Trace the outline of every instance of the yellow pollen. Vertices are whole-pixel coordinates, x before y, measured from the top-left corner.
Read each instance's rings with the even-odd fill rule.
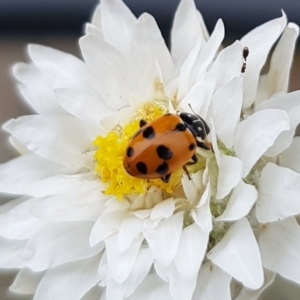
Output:
[[[96,165],[95,172],[107,186],[104,193],[110,195],[115,195],[120,201],[125,195],[143,194],[153,185],[163,190],[168,193],[171,193],[181,186],[181,178],[183,173],[182,169],[172,173],[169,183],[165,183],[160,179],[145,180],[130,176],[125,170],[123,166],[123,158],[130,139],[139,129],[139,121],[143,119],[148,122],[150,122],[168,112],[164,106],[157,102],[150,101],[145,103],[140,107],[137,110],[131,121],[119,131],[111,131],[105,136],[97,136],[93,143],[97,148],[95,155],[95,159]]]

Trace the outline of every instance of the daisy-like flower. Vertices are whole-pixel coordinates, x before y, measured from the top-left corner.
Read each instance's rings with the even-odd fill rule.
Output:
[[[10,289],[19,294],[34,294],[34,300],[90,300],[94,299],[121,300],[160,299],[169,300],[257,299],[264,288],[272,282],[276,273],[300,285],[300,228],[295,216],[300,213],[300,138],[294,136],[300,117],[300,91],[287,93],[289,75],[298,28],[295,24],[288,23],[285,15],[256,28],[240,40],[223,49],[224,25],[220,19],[210,37],[192,0],[182,0],[176,13],[171,38],[171,53],[167,48],[153,17],[144,13],[137,20],[121,0],[102,0],[95,12],[91,23],[86,25],[86,35],[79,40],[83,60],[44,46],[30,45],[28,51],[31,60],[29,64],[19,63],[13,69],[21,94],[37,113],[8,121],[3,128],[11,134],[10,142],[20,153],[19,157],[0,166],[0,191],[17,196],[0,208],[0,267],[21,269]],[[214,151],[197,149],[198,163],[188,168],[189,177],[182,169],[173,172],[168,184],[159,179],[148,180],[129,176],[124,169],[123,161],[129,141],[138,129],[140,120],[153,121],[165,113],[187,112],[199,114],[210,127],[209,139]],[[261,75],[261,71],[275,42],[268,73]],[[244,46],[249,48],[246,71],[242,74]],[[180,141],[174,140],[174,149]]]

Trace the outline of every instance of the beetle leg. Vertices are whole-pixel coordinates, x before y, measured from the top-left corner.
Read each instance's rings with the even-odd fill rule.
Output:
[[[147,122],[143,119],[141,119],[139,123],[140,128],[147,124]]]
[[[184,164],[183,169],[186,173],[189,179],[190,181],[191,179],[191,177],[186,167],[186,164],[185,166]]]
[[[186,165],[192,165],[197,163],[198,161],[198,159],[195,153],[191,158],[193,160],[188,162],[187,161]]]
[[[171,173],[163,177],[161,177],[161,179],[164,183],[168,183],[170,179],[171,175]]]
[[[197,142],[197,146],[206,150],[213,150],[212,146],[210,142],[206,141],[206,143],[198,141]]]

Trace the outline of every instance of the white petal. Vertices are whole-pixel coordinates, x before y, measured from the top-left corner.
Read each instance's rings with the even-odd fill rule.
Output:
[[[192,107],[195,112],[199,114],[203,117],[203,114],[200,113],[200,110],[204,104],[205,99],[206,100],[204,95],[207,91],[204,89],[206,88],[205,84],[201,81],[200,81],[195,85],[191,88],[190,89],[190,84],[189,75],[191,74],[188,74],[187,78],[184,78],[184,82],[180,82],[181,86],[184,83],[187,85],[183,87],[181,87],[181,90],[182,94],[180,98],[178,98],[180,102],[179,101],[178,108],[182,111],[188,112],[191,111],[190,106]],[[209,86],[206,87],[209,88]],[[185,90],[182,89],[185,88]]]
[[[108,300],[106,296],[105,290],[104,290],[101,295],[100,299],[99,300]],[[95,299],[97,300],[99,299]]]
[[[262,102],[258,108],[259,110],[263,109],[267,109],[271,108],[280,109],[287,112],[289,116],[290,120],[290,129],[281,133],[278,138],[275,142],[273,146],[267,151],[265,155],[270,156],[276,156],[290,145],[294,136],[296,128],[300,121],[300,103],[299,99],[300,95],[300,91],[296,91],[294,92],[275,97],[267,101]]]
[[[32,213],[40,218],[53,221],[85,221],[83,220],[92,221],[96,221],[103,209],[103,204],[101,201],[97,201],[90,203],[80,205],[69,203],[65,200],[72,196],[72,193],[68,194],[63,194],[57,197],[51,197],[41,201],[31,209]],[[85,195],[88,197],[89,193]],[[98,192],[101,193],[101,191]]]
[[[53,90],[49,85],[47,79],[42,75],[41,70],[34,66],[23,63],[17,63],[13,68],[14,76],[23,84],[19,84],[18,87],[21,94],[24,98],[35,111],[40,114],[66,114],[66,111],[58,104]]]
[[[21,156],[10,161],[6,163],[0,165],[0,191],[7,193],[18,194],[28,194],[28,188],[31,184],[35,182],[51,176],[55,174],[69,174],[76,169],[69,169],[63,165],[43,158],[33,153],[28,153],[28,154]]]
[[[28,268],[24,268],[20,270],[13,283],[10,287],[9,289],[14,293],[21,294],[33,294],[35,293],[40,281],[44,275],[44,272],[34,272]]]
[[[0,215],[0,235],[4,237],[12,239],[25,240],[30,238],[47,223],[47,221],[40,219],[33,215],[30,211],[33,206],[40,200],[38,199],[29,199],[14,207],[8,211]]]
[[[282,32],[287,22],[285,14],[281,17],[268,22],[256,28],[243,37],[241,41],[242,45],[249,48],[249,56],[247,59],[247,70],[244,75],[244,98],[243,107],[249,107],[253,103],[257,88],[258,81],[260,72],[266,60],[270,50],[275,41],[276,41]]]
[[[126,287],[125,288],[124,284],[120,284],[117,282],[111,277],[110,277],[107,282],[106,285],[106,299],[109,300],[123,300],[124,298],[125,291]]]
[[[269,73],[265,75],[264,82],[263,84],[260,84],[260,88],[257,93],[255,105],[259,101],[269,99],[273,95],[284,92],[285,94],[288,90],[289,76],[294,54],[295,47],[295,43],[297,39],[299,33],[299,29],[297,25],[290,22],[286,27],[279,41],[276,46],[271,58]]]
[[[177,69],[179,69],[183,62],[185,61],[195,44],[195,42],[201,35],[201,28],[198,19],[196,8],[194,2],[190,0],[182,0],[179,5],[175,15],[174,21],[171,34],[171,49],[172,57]]]
[[[107,254],[106,250],[105,250],[100,260],[98,268],[98,272],[100,276],[100,279],[99,286],[105,287],[107,285],[108,279],[111,275],[109,271],[107,258]]]
[[[128,100],[131,92],[135,90],[136,82],[138,82],[138,78],[136,78],[135,67],[129,64],[128,59],[108,43],[93,36],[88,35],[83,37],[79,40],[80,46],[84,59],[95,78],[97,78],[98,84],[101,89],[101,95],[108,106],[113,109],[119,109],[128,106]],[[127,76],[130,72],[131,76]]]
[[[92,222],[83,221],[81,222],[53,223],[45,226],[36,234],[30,239],[23,253],[23,257],[27,266],[36,271],[40,271],[43,270],[72,261],[88,258],[101,251],[104,245],[98,245],[92,248],[90,246],[88,240],[92,226]]]
[[[97,285],[95,286],[88,291],[80,300],[99,300],[103,292],[103,289]]]
[[[214,92],[217,79],[217,73],[216,69],[212,69],[205,73],[202,78],[198,80],[196,84],[191,88],[189,86],[189,90],[185,97],[181,100],[179,104],[179,108],[183,111],[190,111],[190,105],[195,112],[205,119],[207,118],[207,112],[209,107],[211,103],[213,92]]]
[[[121,284],[110,278],[107,284],[107,289],[106,291],[107,295],[107,299],[118,300],[118,299],[122,300],[125,298],[130,296],[136,289],[143,280],[144,280],[148,273],[153,261],[153,256],[149,248],[142,248],[139,252],[137,259],[131,272],[127,279]]]
[[[194,183],[195,187],[199,190],[203,190],[204,186],[204,185],[202,181],[204,176],[204,172],[203,170],[199,170],[198,172],[192,174],[192,180]]]
[[[298,26],[292,23],[289,23],[286,28],[282,36],[277,45],[271,58],[270,69],[269,73],[260,76],[258,88],[254,104],[254,107],[256,107],[263,101],[269,99],[274,96],[286,93],[288,89],[289,75],[294,53],[295,47],[295,42],[298,36],[299,30]]]
[[[164,218],[169,218],[173,213],[175,209],[175,202],[173,198],[171,198],[163,201],[158,204],[151,210],[150,219],[154,220]]]
[[[234,147],[237,157],[241,159],[243,163],[243,177],[247,176],[249,172],[258,159],[266,152],[269,147],[273,145],[276,139],[282,131],[290,129],[288,114],[284,111],[277,109],[267,109],[265,110],[256,112],[245,120],[238,124],[235,131],[234,140]]]
[[[53,182],[53,185],[62,185],[61,192],[57,195],[52,198],[56,201],[64,201],[73,205],[85,205],[96,202],[100,202],[105,204],[111,197],[110,195],[103,195],[102,190],[103,192],[103,186],[99,180],[100,179],[89,178],[88,176],[82,177],[78,175],[78,180],[75,180],[75,175],[73,179],[68,177],[64,184],[63,182],[64,180],[59,181],[59,180]],[[53,187],[54,192],[48,194],[56,194]],[[45,186],[42,187],[46,188]]]
[[[1,251],[0,260],[0,266],[3,268],[20,268],[24,266],[24,262],[22,258],[22,254],[27,242],[26,240],[19,240],[19,241],[8,239],[5,238],[0,236],[0,247]]]
[[[241,108],[243,98],[242,89],[242,78],[236,77],[224,85],[219,88],[213,96],[212,101],[212,110],[211,114],[216,128],[216,133],[219,139],[224,143],[227,148],[231,148],[233,143],[233,134],[236,126],[240,118]]]
[[[136,75],[135,84],[136,84],[134,92],[130,93],[129,98],[129,102],[130,106],[135,112],[138,107],[144,102],[150,99],[155,99],[160,92],[154,87],[164,81],[162,73],[162,70],[157,58],[151,54],[147,53],[146,56],[152,57],[152,59],[142,59],[142,56],[138,68],[136,68]],[[132,59],[137,65],[137,56],[140,56],[139,52],[142,51],[147,52],[147,48],[144,50],[137,48],[134,53],[131,54],[133,58]],[[128,121],[132,116],[132,112],[125,122],[128,123]]]
[[[130,274],[124,283],[125,285],[127,290],[125,296],[126,297],[130,296],[140,284],[144,279],[148,273],[152,265],[153,261],[153,256],[151,250],[148,248],[141,248],[139,252],[133,268]]]
[[[216,86],[216,90],[236,77],[241,77],[241,70],[243,62],[242,51],[242,46],[240,42],[236,40],[236,42],[222,50],[218,55],[214,63],[213,68],[216,68],[218,71],[218,78]],[[223,100],[226,103],[230,98],[229,94],[227,94],[228,98],[224,95]],[[242,95],[239,95],[240,99],[242,102]],[[240,101],[239,101],[238,105],[241,105]]]
[[[127,202],[123,201],[116,201],[116,199],[113,195],[111,198],[110,196],[108,200],[107,198],[104,204],[105,208],[104,212],[106,213],[116,211],[124,211],[128,208],[129,204]]]
[[[180,274],[175,265],[173,261],[170,265],[162,265],[155,261],[154,264],[155,269],[160,277],[164,279],[165,281],[169,282],[170,292],[174,300],[191,300],[196,284],[198,273],[195,274],[189,278],[185,278]]]
[[[228,273],[247,287],[253,289],[257,289],[261,287],[264,279],[261,259],[258,246],[250,225],[247,219],[243,218],[231,226],[231,227],[219,243],[209,252],[208,257],[215,264]]]
[[[205,73],[208,67],[211,63],[215,57],[216,54],[221,45],[222,41],[224,37],[224,27],[223,20],[219,19],[209,39],[206,44],[202,47],[191,74],[191,85],[195,84]]]
[[[11,136],[10,135],[8,139],[10,146],[11,144],[13,148],[14,146],[14,148],[19,154],[23,156],[30,153],[29,149],[22,143],[17,139],[15,137]]]
[[[133,217],[126,218],[122,223],[118,234],[118,240],[119,252],[123,252],[128,249],[133,240],[133,239],[137,238],[142,231],[143,229],[143,221],[137,217],[133,216]]]
[[[66,264],[49,269],[41,281],[38,287],[35,295],[33,300],[51,300],[55,299],[74,300],[80,300],[99,280],[99,275],[97,271],[97,263],[100,259],[99,255],[94,256],[94,257]]]
[[[118,124],[122,126],[126,126],[128,124],[128,120],[130,120],[131,119],[133,114],[137,112],[136,111],[134,107],[126,107],[121,109],[120,109],[117,114],[118,115],[114,115],[110,116],[113,118],[117,118]],[[108,129],[110,131],[112,127]],[[140,102],[137,104],[140,105]]]
[[[140,219],[143,219],[148,218],[152,210],[150,209],[143,209],[141,210],[133,211],[132,213],[137,217]]]
[[[97,220],[94,225],[91,232],[89,242],[90,240],[90,245],[93,246],[100,242],[115,232],[119,229],[126,215],[126,213],[121,211],[116,210],[118,211],[103,212]]]
[[[129,49],[131,39],[136,22],[136,18],[130,10],[123,1],[119,0],[102,0],[101,3],[101,13],[103,33],[106,40],[112,45],[119,50],[126,53]]]
[[[45,81],[48,85],[50,84],[53,89],[62,87],[72,88],[76,87],[78,89],[95,95],[99,94],[100,90],[96,80],[91,75],[88,71],[86,64],[78,58],[72,55],[52,48],[39,45],[34,45],[32,44],[28,46],[28,52],[33,61],[41,71]],[[41,98],[43,95],[40,95]]]
[[[294,217],[290,217],[281,221],[269,223],[265,225],[259,239],[259,245],[263,261],[264,267],[275,272],[288,279],[296,282],[300,285],[300,275],[299,271],[300,267],[300,228]]]
[[[221,156],[217,141],[217,139],[215,127],[213,119],[211,117],[210,122],[210,135],[211,141],[213,148],[215,156],[216,161],[218,166],[220,165],[221,161]]]
[[[152,189],[151,187],[146,195],[144,204],[143,208],[152,208],[158,204],[162,201],[163,201],[163,197],[162,190],[154,187]]]
[[[102,31],[102,7],[101,2],[96,8],[92,16],[91,20],[92,24],[96,27],[101,31]]]
[[[68,166],[82,166],[89,165],[90,161],[90,156],[86,154],[91,150],[92,141],[97,135],[96,131],[92,128],[92,124],[85,122],[81,122],[77,119],[71,116],[64,115],[49,115],[45,116],[35,115],[21,117],[16,120],[11,120],[4,124],[3,128],[8,131],[28,147],[30,150],[35,152],[41,156]]]
[[[175,268],[174,270],[174,264],[173,262],[168,265],[164,265],[160,263],[156,260],[154,260],[154,268],[158,276],[165,281],[168,282],[170,281],[170,273],[175,270],[175,271],[179,271]]]
[[[28,186],[27,194],[37,197],[42,197],[50,195],[57,195],[70,192],[74,190],[74,187],[81,187],[77,190],[83,189],[84,185],[89,185],[95,182],[94,178],[91,172],[85,172],[87,173],[82,172],[77,174],[71,175],[58,174],[35,182]],[[99,199],[103,198],[103,196],[99,195]],[[90,202],[90,198],[85,200]],[[77,196],[74,200],[79,198]],[[101,188],[101,183],[99,183],[99,184]]]
[[[100,120],[113,114],[114,110],[110,109],[106,104],[101,98],[99,94],[97,98],[86,93],[73,89],[60,88],[55,90],[55,93],[57,97],[57,100],[69,113],[82,120],[91,120],[95,122],[99,122]]]
[[[186,198],[191,204],[196,203],[197,203],[200,197],[199,191],[195,184],[193,180],[189,180],[191,179],[186,175],[188,174],[184,174],[182,177],[182,180],[181,180],[184,192]]]
[[[300,161],[298,158],[298,156],[300,152],[300,137],[296,137],[298,136],[294,137],[291,145],[285,150],[280,154],[279,159],[279,165],[289,168],[294,171],[300,173]]]
[[[197,285],[195,290],[193,300],[205,299],[206,300],[219,300],[222,294],[222,300],[231,300],[230,286],[231,276],[218,267],[208,262],[201,266],[200,273],[198,277]]]
[[[208,41],[209,37],[210,36],[204,21],[203,17],[199,11],[197,11],[198,21],[199,21],[203,36],[202,38],[204,42]]]
[[[100,27],[99,27],[94,24],[88,23],[87,22],[84,26],[84,33],[88,35],[92,35],[100,39],[105,39],[103,34],[102,27],[102,23]],[[98,5],[98,8],[100,8],[100,5]],[[96,13],[98,10],[99,9],[96,9]]]
[[[209,233],[212,229],[212,215],[210,209],[210,205],[211,191],[210,184],[208,183],[205,190],[202,195],[201,199],[200,199],[198,207],[191,211],[191,216],[192,216],[194,220],[201,229]]]
[[[173,297],[174,300],[191,300],[195,289],[197,277],[197,274],[190,278],[183,278],[179,272],[175,272],[174,269],[170,274],[170,292]]]
[[[17,197],[19,198],[12,199],[8,201],[7,200],[8,199],[1,199],[1,203],[3,201],[7,201],[2,205],[0,207],[0,215],[4,213],[5,213],[11,209],[12,209],[20,204],[25,201],[29,199],[31,199],[30,198],[26,196],[21,196],[23,197]]]
[[[157,227],[161,220],[162,219],[152,220],[149,218],[148,218],[144,220],[143,225],[143,229],[152,229],[156,227]]]
[[[252,208],[254,204],[257,199],[257,191],[254,186],[245,183],[242,179],[234,189],[233,192],[227,204],[224,212],[214,220],[219,221],[234,221],[242,218],[247,215]]]
[[[178,93],[177,97],[179,101],[183,98],[189,93],[190,89],[190,77],[191,71],[193,67],[199,52],[201,46],[200,37],[199,37],[195,40],[194,45],[194,47],[193,47],[188,55],[188,56],[184,61],[180,69],[179,82]]]
[[[258,200],[256,206],[256,215],[259,221],[263,223],[276,221],[300,213],[300,204],[299,200],[300,196],[300,174],[286,168],[278,166],[272,163],[268,163],[262,171],[258,189]]]
[[[136,27],[132,39],[130,48],[132,59],[141,73],[140,75],[144,76],[146,69],[150,63],[154,63],[156,59],[160,67],[163,77],[163,81],[167,82],[174,77],[173,70],[173,63],[168,49],[163,38],[154,18],[150,15],[144,12],[139,18],[137,22]],[[153,88],[153,83],[156,79],[153,75],[151,83]]]
[[[174,260],[177,268],[179,272],[184,278],[188,279],[194,277],[198,272],[206,251],[209,235],[209,233],[204,231],[195,223],[189,226],[188,226],[183,229],[178,250]]]
[[[142,300],[140,299],[147,300],[159,299],[164,300],[174,300],[169,291],[169,287],[167,283],[163,281],[154,273],[148,275],[145,279],[139,286],[136,292],[131,296],[130,300]]]
[[[107,259],[108,260],[109,272],[118,283],[123,283],[128,277],[130,273],[133,268],[135,262],[143,239],[142,235],[132,241],[131,245],[128,249],[121,253],[118,247],[118,236],[119,235],[115,234],[105,240]]]
[[[219,166],[218,180],[217,187],[217,192],[216,197],[217,199],[221,199],[228,195],[233,188],[237,185],[240,180],[242,176],[243,163],[242,162],[239,158],[222,154],[221,155],[221,160]]]
[[[267,269],[265,269],[264,272],[264,276],[265,278],[263,287],[262,287],[258,290],[252,290],[245,287],[243,287],[239,294],[235,299],[236,300],[257,300],[261,294],[266,288],[272,284],[275,278],[275,273],[270,271]]]
[[[180,212],[173,215],[167,219],[163,219],[156,228],[146,229],[143,233],[153,253],[155,259],[161,263],[166,265],[170,263],[174,258],[178,248],[182,230],[183,212]]]

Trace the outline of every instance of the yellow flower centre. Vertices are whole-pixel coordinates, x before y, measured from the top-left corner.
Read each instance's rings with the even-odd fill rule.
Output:
[[[151,186],[155,186],[163,190],[167,193],[171,193],[181,186],[181,178],[183,173],[182,169],[173,172],[170,180],[168,183],[164,183],[160,178],[148,180],[137,178],[129,175],[125,170],[123,166],[123,158],[130,139],[139,129],[139,121],[143,119],[148,122],[150,122],[168,112],[167,111],[166,107],[155,101],[149,101],[140,106],[130,121],[122,128],[118,130],[109,132],[106,136],[97,136],[93,143],[97,149],[95,155],[96,169],[96,173],[107,186],[104,193],[110,195],[115,195],[120,201],[125,195],[144,194]]]

